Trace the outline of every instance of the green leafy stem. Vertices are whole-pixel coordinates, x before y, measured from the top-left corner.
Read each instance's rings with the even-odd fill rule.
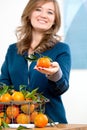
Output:
[[[29,60],[30,62],[35,61],[36,61],[40,58],[42,57],[46,57],[50,59],[51,63],[52,61],[52,59],[50,57],[42,55],[43,54],[39,54],[39,56],[33,55],[35,54],[31,54],[27,57],[26,55],[25,59]]]

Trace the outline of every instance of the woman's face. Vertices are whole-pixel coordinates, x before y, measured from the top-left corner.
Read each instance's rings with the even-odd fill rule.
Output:
[[[55,10],[53,2],[49,2],[47,3],[46,3],[42,5],[37,7],[32,13],[30,19],[31,19],[31,23],[33,27],[34,30],[39,31],[45,31],[51,28],[54,23],[55,19]]]

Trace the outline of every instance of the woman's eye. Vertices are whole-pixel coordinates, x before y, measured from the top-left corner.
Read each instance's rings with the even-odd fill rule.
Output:
[[[53,12],[49,11],[48,10],[48,14],[52,14],[53,16]]]
[[[36,11],[41,11],[41,9],[40,8],[36,8]]]

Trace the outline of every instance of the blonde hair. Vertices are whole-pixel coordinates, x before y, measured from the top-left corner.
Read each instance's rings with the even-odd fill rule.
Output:
[[[31,44],[32,38],[32,28],[29,18],[30,17],[32,13],[38,5],[43,5],[45,3],[49,2],[53,2],[55,9],[55,22],[53,26],[47,31],[44,34],[44,36],[37,47],[35,49],[36,52],[41,52],[51,48],[53,45],[54,47],[54,43],[55,45],[58,40],[59,42],[61,37],[57,35],[58,30],[59,31],[61,24],[61,18],[60,13],[59,6],[56,0],[30,0],[27,4],[25,8],[21,17],[21,21],[22,25],[17,28],[16,33],[16,34],[18,41],[17,43],[18,53],[21,54],[26,51],[28,51],[29,48]]]

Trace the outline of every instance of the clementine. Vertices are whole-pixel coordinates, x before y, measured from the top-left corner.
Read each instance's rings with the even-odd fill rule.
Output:
[[[11,123],[11,119],[8,117],[7,117],[4,119],[2,120],[4,121],[8,124],[9,124]]]
[[[49,68],[51,64],[51,62],[49,58],[47,57],[42,57],[38,59],[37,62],[37,67],[42,67]]]
[[[21,107],[22,112],[24,112],[26,114],[32,113],[34,110],[35,109],[35,105],[33,104],[25,104],[21,105]]]
[[[33,111],[30,115],[30,122],[34,123],[35,118],[38,114],[38,112],[37,111]]]
[[[48,122],[48,118],[45,114],[41,113],[38,113],[40,114],[36,115],[34,122],[34,123],[36,127],[42,128],[46,126]]]
[[[6,93],[2,95],[0,99],[1,102],[10,102],[11,100],[12,99],[10,94],[8,93]]]
[[[0,112],[0,117],[3,118],[4,116],[4,112]]]
[[[12,105],[13,106],[8,106],[6,110],[6,112],[7,116],[11,119],[16,118],[19,114],[19,107],[18,106]]]
[[[17,116],[16,121],[18,124],[29,124],[30,123],[30,119],[29,115],[23,114],[25,113],[21,113]]]
[[[1,120],[2,121],[6,122],[8,125],[11,121],[11,119],[10,119],[6,116],[4,112],[0,112],[0,116]]]
[[[24,100],[24,96],[22,92],[16,91],[12,94],[12,99],[15,101],[23,101]]]

